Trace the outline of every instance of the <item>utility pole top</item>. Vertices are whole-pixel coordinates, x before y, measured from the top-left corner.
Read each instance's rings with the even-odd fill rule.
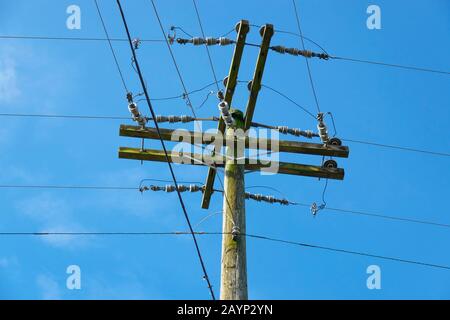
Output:
[[[239,71],[247,36],[251,27],[246,19],[236,24],[236,40],[221,38],[206,38],[176,39],[179,44],[191,43],[195,45],[235,45],[228,74],[223,81],[226,90],[218,92],[220,116],[207,119],[218,122],[217,131],[212,133],[183,130],[183,136],[176,130],[159,128],[157,122],[184,123],[200,120],[194,116],[158,116],[152,115],[155,122],[155,128],[146,127],[148,118],[143,117],[132,99],[132,95],[128,95],[129,109],[133,116],[133,120],[140,125],[120,125],[120,136],[142,139],[155,139],[163,141],[182,142],[198,146],[213,143],[214,148],[210,155],[183,151],[166,152],[152,149],[123,147],[119,148],[119,158],[145,161],[164,162],[208,166],[208,172],[205,184],[201,186],[187,186],[183,185],[160,187],[154,186],[141,189],[144,190],[175,192],[202,192],[201,208],[208,209],[213,193],[218,190],[213,187],[218,169],[224,171],[223,198],[222,254],[220,295],[223,300],[248,300],[246,244],[246,220],[245,201],[249,199],[268,203],[293,204],[285,199],[277,199],[273,197],[246,193],[245,188],[245,171],[263,171],[280,174],[329,179],[344,180],[344,172],[331,157],[348,158],[350,149],[337,138],[329,136],[327,127],[324,121],[325,114],[320,112],[317,118],[317,132],[284,126],[271,126],[253,122],[259,93],[262,87],[263,76],[269,51],[310,57],[327,58],[309,51],[269,45],[275,32],[272,24],[266,24],[260,28],[261,42],[257,59],[252,79],[248,84],[249,95],[244,113],[233,106],[233,97],[238,81]],[[322,158],[322,165],[301,164],[246,157],[246,150],[264,150],[270,153],[284,153],[314,155]],[[282,133],[311,139],[320,137],[321,143],[312,143],[300,141],[290,141],[249,136],[248,132],[251,127],[270,129]],[[222,147],[226,147],[226,154],[221,154]]]

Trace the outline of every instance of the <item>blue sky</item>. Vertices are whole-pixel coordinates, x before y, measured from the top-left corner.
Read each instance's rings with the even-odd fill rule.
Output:
[[[0,237],[0,299],[209,299],[208,293],[191,239],[187,237]],[[447,140],[450,96],[448,76],[345,62],[311,60],[311,66],[322,111],[333,111],[339,137],[405,146],[449,153],[450,144]],[[450,271],[248,239],[249,296],[255,299],[450,299]],[[137,186],[142,178],[170,179],[167,164],[137,162],[117,159],[118,146],[138,146],[138,141],[118,137],[120,121],[45,119],[0,117],[0,146],[2,150],[0,184]],[[2,113],[39,113],[129,116],[123,90],[107,42],[34,41],[1,39],[0,44],[0,105]],[[449,60],[450,3],[445,0],[419,1],[325,1],[298,0],[304,34],[322,45],[333,55],[450,70]],[[175,195],[117,191],[46,190],[2,189],[0,193],[1,232],[73,231],[91,232],[138,231],[183,231],[187,227]],[[448,158],[350,143],[350,159],[337,159],[346,172],[345,181],[330,181],[326,197],[329,206],[446,223],[450,223],[446,201],[449,190]],[[445,265],[450,265],[448,229],[323,211],[315,219],[305,207],[286,207],[247,202],[248,232],[309,243]],[[100,37],[104,35],[92,0],[56,1],[0,1],[1,35],[38,35],[76,37]],[[198,0],[199,8],[207,35],[220,35],[230,30],[239,19],[246,19],[255,24],[272,23],[279,29],[296,31],[296,23],[291,1],[208,1]],[[313,112],[314,102],[303,58],[270,53],[263,82],[285,93]],[[155,98],[180,94],[182,90],[166,47],[161,43],[146,43],[138,51],[151,97]],[[316,124],[309,116],[279,96],[262,89],[254,120],[269,124],[314,129]],[[324,181],[294,176],[262,176],[253,173],[247,177],[246,186],[275,186],[290,200],[306,203],[320,202]],[[196,89],[213,81],[205,50],[201,48],[174,46],[174,52],[189,90]],[[123,3],[133,36],[153,39],[162,37],[149,1],[137,0]],[[156,1],[166,29],[175,24],[196,35],[200,35],[192,1]],[[220,280],[220,237],[206,236],[198,240],[217,294]],[[208,211],[200,209],[200,195],[187,193],[184,198],[194,224],[210,213],[221,210],[222,198],[215,194]],[[114,0],[99,0],[111,37],[126,36]],[[131,68],[129,47],[124,43],[114,43],[129,88],[136,93],[141,91],[137,76]],[[218,77],[223,78],[227,73],[232,51],[232,46],[210,48]],[[153,103],[157,114],[191,114],[182,99]],[[178,180],[204,181],[207,168],[175,166]],[[72,4],[79,5],[82,11],[82,30],[67,30],[65,9]],[[75,264],[82,269],[82,290],[66,290],[66,267]],[[249,47],[245,51],[239,80],[250,80],[258,51]],[[371,4],[379,4],[382,14],[382,30],[368,30],[366,9]],[[374,263],[382,269],[382,290],[368,290],[366,268]],[[271,43],[300,48],[299,38],[276,33]],[[199,231],[221,231],[221,216],[217,215],[203,223]],[[282,161],[319,164],[319,157],[282,155]],[[234,107],[244,109],[248,93],[242,84],[235,93]],[[205,118],[218,114],[215,98],[196,112]],[[199,105],[205,97],[207,91],[192,96],[194,105]],[[248,40],[259,43],[259,33],[253,28]],[[272,194],[271,190],[255,189],[251,191]],[[157,140],[146,144],[159,149]],[[194,129],[191,123],[184,128]]]

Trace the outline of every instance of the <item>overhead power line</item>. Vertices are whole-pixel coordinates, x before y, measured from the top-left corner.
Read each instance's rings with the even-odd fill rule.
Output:
[[[395,149],[406,151],[422,153],[440,156],[450,157],[450,153],[432,151],[413,148],[401,146],[391,145],[372,142],[366,141],[357,140],[349,139],[342,139],[340,140],[345,141],[353,143],[362,144],[380,147],[386,148]]]
[[[60,119],[69,119],[102,120],[130,120],[130,117],[110,116],[81,115],[68,115],[46,114],[37,114],[15,113],[0,113],[0,117],[7,117],[30,118],[37,118]],[[371,146],[384,148],[395,149],[403,151],[414,152],[422,153],[431,155],[449,157],[450,153],[440,152],[421,149],[408,147],[377,143],[368,141],[357,140],[351,139],[340,139],[343,141],[354,143],[367,145]],[[218,117],[213,117],[209,118],[194,118],[194,120],[201,121],[216,121]],[[254,123],[255,126],[265,127],[269,128],[273,128],[273,126],[265,125],[257,123]],[[148,120],[152,120],[152,118],[148,118]]]
[[[170,183],[174,181],[159,179],[143,179],[138,187],[124,186],[113,186],[91,185],[29,185],[7,184],[0,185],[0,189],[44,189],[67,190],[86,190],[109,191],[143,191],[143,183],[147,181]],[[426,225],[450,228],[450,224],[429,221],[389,215],[381,213],[375,213],[366,211],[327,207],[323,211],[330,211],[340,213],[345,213],[366,216],[376,218],[421,224]],[[284,204],[294,205],[311,208],[310,204],[299,202],[294,202],[283,199]],[[264,186],[252,186],[245,189],[258,188],[266,188],[277,192],[284,196],[283,193],[275,188]],[[178,181],[179,183],[192,184],[201,184],[199,181]],[[181,185],[179,185],[178,189],[182,189]],[[220,190],[214,190],[218,192],[223,192]],[[252,198],[249,195],[248,198]]]
[[[94,186],[72,185],[18,185],[7,184],[3,185],[0,185],[0,188],[5,189],[66,189],[71,190],[69,189],[92,190],[128,190],[139,191],[139,188],[135,187],[108,186]]]
[[[339,213],[351,214],[364,216],[389,220],[405,222],[420,224],[441,227],[450,228],[450,224],[441,223],[437,222],[423,220],[415,219],[404,217],[394,216],[378,213],[373,213],[371,212],[354,210],[338,208],[328,207],[328,206],[322,209],[324,211],[329,211]],[[293,202],[290,204],[311,208],[311,205],[304,203]]]
[[[246,234],[240,233],[238,236],[279,243],[307,248],[324,250],[332,252],[373,258],[421,266],[441,269],[450,270],[450,266],[439,264],[433,264],[420,261],[368,253],[325,246],[318,245],[295,241],[286,240],[272,237],[252,234]],[[191,235],[191,232],[0,232],[0,236],[36,236],[40,237],[55,236],[176,236]],[[223,235],[226,233],[220,232],[195,232],[195,235],[205,236],[206,235]]]
[[[345,61],[350,62],[361,63],[403,69],[414,71],[450,75],[450,71],[441,70],[410,65],[404,65],[372,60],[366,59],[360,59],[348,57],[335,56],[329,55],[330,59]],[[91,37],[69,37],[47,36],[35,35],[37,36],[19,35],[0,35],[0,39],[33,40],[56,41],[70,41],[93,42],[99,42],[108,41],[108,39],[107,38]],[[139,39],[143,43],[163,43],[167,40],[161,39]],[[320,48],[324,53],[328,54],[326,50],[316,42],[304,36],[302,38],[311,42]],[[109,41],[123,43],[127,42],[128,40],[124,38],[111,38]],[[287,31],[277,30],[278,33],[284,33],[301,37],[298,33]],[[257,47],[260,45],[246,44]],[[222,36],[228,35],[226,34]]]
[[[215,81],[216,83],[217,91],[221,90],[220,89],[218,85],[218,81],[212,58],[210,53],[208,45],[205,44],[205,46],[209,62],[210,67]],[[202,21],[201,20],[199,11],[197,5],[196,0],[193,0],[193,4],[195,9],[196,14],[200,29],[203,36],[204,37],[205,37],[205,33],[203,27]]]
[[[360,59],[342,57],[334,56],[330,56],[331,59],[338,60],[353,62],[369,64],[397,68],[406,69],[416,71],[434,73],[441,74],[450,75],[450,72],[446,71],[420,67],[414,66],[409,66],[397,64],[388,63],[377,61],[364,60]]]
[[[141,71],[139,63],[132,41],[126,18],[121,5],[120,0],[117,0],[117,4],[119,8],[122,19],[126,32],[135,65],[142,87],[149,108],[153,119],[156,119],[156,115],[153,109],[149,96],[143,75]],[[215,300],[215,296],[212,287],[201,252],[186,208],[182,197],[180,192],[177,191],[178,199],[182,208],[183,213],[189,228],[196,250],[197,255],[199,259],[204,276],[204,278],[207,282],[209,290],[213,300]],[[169,170],[175,185],[178,186],[178,183],[173,169],[170,160],[164,141],[161,136],[159,126],[156,120],[154,120],[154,124],[159,136],[160,140],[165,156],[167,162],[169,167]],[[154,3],[152,2],[152,3],[154,7]]]
[[[0,35],[0,39],[6,39],[29,40],[41,40],[72,41],[77,41],[100,42],[106,41],[119,42],[123,42],[127,44],[128,40],[124,38],[113,38],[107,39],[109,38],[89,37],[62,37],[40,36],[34,36],[12,35]],[[165,40],[159,39],[140,39],[141,42],[165,42]]]
[[[177,72],[178,77],[182,86],[184,90],[184,96],[187,100],[187,102],[191,110],[193,117],[197,119],[197,117],[190,101],[189,92],[188,92],[182,75],[174,54],[168,39],[167,38],[166,43],[170,55],[174,65]],[[165,37],[164,27],[159,14],[156,6],[153,0],[151,0],[152,5],[162,33]],[[231,207],[230,202],[226,194],[224,192],[224,198],[229,208]],[[222,180],[219,175],[217,175],[220,184],[223,190],[224,188],[224,184]],[[203,165],[207,165],[212,169],[217,171],[216,167],[205,163],[200,161]],[[214,82],[218,89],[218,80],[214,76]],[[198,130],[201,131],[199,124],[198,126]],[[203,146],[196,145],[199,147],[204,148]],[[197,159],[193,159],[191,160],[197,161]],[[214,295],[213,298],[214,300]]]
[[[450,266],[443,265],[433,264],[417,261],[404,259],[393,257],[386,256],[373,254],[364,252],[360,252],[342,249],[305,243],[274,238],[264,236],[254,235],[246,235],[247,237],[281,243],[293,245],[302,247],[318,249],[334,252],[355,255],[368,257],[399,262],[403,263],[419,265],[429,267],[450,270]]]
[[[311,69],[308,58],[306,57],[305,56],[305,60],[307,67],[308,74],[311,86],[315,101],[317,109],[320,114],[320,108],[318,98],[315,87],[312,75]],[[296,3],[296,0],[292,0],[294,11],[296,17],[297,25],[299,31],[302,47],[305,52],[306,49],[304,39],[299,16]]]
[[[125,79],[118,61],[115,51],[108,33],[106,25],[104,20],[99,6],[97,0],[94,0],[97,11],[98,14],[105,34],[113,57],[115,62],[115,64],[122,82],[125,92],[129,92],[129,91],[127,87]]]
[[[65,115],[59,114],[61,115],[53,114],[40,114],[18,113],[0,113],[1,118],[2,117],[12,117],[35,118],[51,118],[74,119],[81,119],[104,120],[128,120],[132,118],[130,117],[112,116],[106,116],[84,115]]]

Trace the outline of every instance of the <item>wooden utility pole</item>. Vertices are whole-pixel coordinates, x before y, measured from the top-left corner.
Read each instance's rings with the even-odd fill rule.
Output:
[[[239,234],[246,234],[245,195],[245,184],[244,180],[245,170],[245,164],[239,164],[236,159],[243,158],[245,150],[239,150],[239,143],[234,143],[233,147],[227,146],[226,156],[224,186],[223,209],[223,225],[222,248],[221,277],[220,300],[248,300],[247,280],[246,245],[246,237]],[[236,110],[232,114],[236,122],[235,128],[228,128],[226,131],[227,138],[234,139],[235,135],[235,129],[243,129],[244,127],[242,112]]]
[[[224,95],[224,100],[231,108],[232,104],[232,101],[238,78],[238,74],[245,45],[246,38],[250,29],[248,20],[241,20],[236,26],[237,36],[235,48],[233,55],[229,72],[225,85],[226,87]],[[209,168],[206,180],[205,191],[203,195],[201,207],[205,210],[209,208],[210,199],[213,192],[214,183],[216,172],[213,168]],[[218,127],[218,132],[224,134],[226,126],[224,120],[220,116]],[[215,149],[214,152],[219,151]]]
[[[259,171],[277,169],[276,173],[300,176],[340,180],[344,180],[344,169],[338,168],[336,160],[323,161],[321,166],[286,162],[267,161],[245,158],[245,149],[252,149],[330,157],[339,157],[346,158],[350,155],[348,147],[342,146],[340,139],[329,140],[324,123],[319,129],[322,143],[310,143],[297,141],[273,140],[248,136],[247,131],[251,126],[258,126],[253,120],[267,57],[274,29],[270,23],[265,25],[259,30],[262,40],[253,78],[247,86],[250,92],[245,113],[233,108],[232,103],[247,34],[249,30],[249,21],[242,20],[236,26],[237,36],[229,73],[224,82],[226,89],[221,101],[229,108],[229,115],[222,112],[216,133],[210,133],[186,131],[187,137],[178,135],[174,130],[161,128],[150,128],[143,126],[120,125],[120,136],[196,144],[208,144],[215,141],[214,150],[211,154],[196,154],[189,152],[169,152],[168,158],[162,150],[124,147],[119,148],[119,157],[123,159],[131,159],[145,161],[166,162],[166,161],[184,164],[208,166],[208,175],[202,189],[203,194],[201,207],[208,210],[211,197],[215,191],[214,183],[218,168],[224,168],[225,177],[223,195],[223,226],[220,299],[225,300],[248,300],[246,245],[245,171]],[[223,116],[228,120],[230,113],[234,121],[225,123]],[[219,153],[224,145],[226,149],[226,155]],[[194,38],[183,42],[195,43]],[[326,139],[322,139],[322,135],[326,135]]]

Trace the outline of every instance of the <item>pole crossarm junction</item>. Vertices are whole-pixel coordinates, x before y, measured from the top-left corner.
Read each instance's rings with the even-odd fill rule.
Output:
[[[318,143],[312,143],[295,141],[277,140],[258,138],[254,138],[245,136],[245,147],[250,149],[271,150],[275,152],[282,152],[300,154],[318,155],[325,156],[348,158],[350,149],[346,146],[326,145]],[[193,144],[210,144],[219,141],[220,146],[230,145],[237,141],[237,137],[230,141],[230,138],[224,137],[220,134],[206,133],[183,130],[177,130],[160,128],[161,138],[166,141],[183,142]],[[120,125],[120,136],[129,137],[149,139],[159,139],[160,137],[156,128],[147,127],[143,128],[139,126],[125,125]],[[276,142],[279,146],[273,146]]]
[[[226,88],[224,96],[224,101],[228,103],[231,107],[234,92],[237,84],[238,74],[245,45],[247,35],[250,30],[249,22],[246,20],[242,20],[235,26],[238,33],[234,52],[228,76],[225,82]],[[205,186],[205,191],[202,198],[202,203],[201,205],[204,210],[209,208],[211,194],[214,186],[214,183],[216,172],[209,167]],[[226,126],[224,120],[220,116],[218,127],[218,132],[224,133]],[[214,152],[218,152],[217,148]]]
[[[241,161],[245,163],[245,169],[251,171],[264,171],[274,173],[302,176],[340,180],[344,180],[344,169],[340,168],[329,168],[318,166],[284,162],[266,161],[246,158],[235,160],[237,162]],[[231,161],[222,155],[204,155],[196,153],[176,152],[168,152],[169,160],[173,163],[192,165],[210,165],[215,172],[215,167],[222,168],[226,161]],[[166,162],[166,158],[164,152],[160,150],[155,150],[149,149],[143,150],[139,148],[119,147],[119,158],[145,161]]]

